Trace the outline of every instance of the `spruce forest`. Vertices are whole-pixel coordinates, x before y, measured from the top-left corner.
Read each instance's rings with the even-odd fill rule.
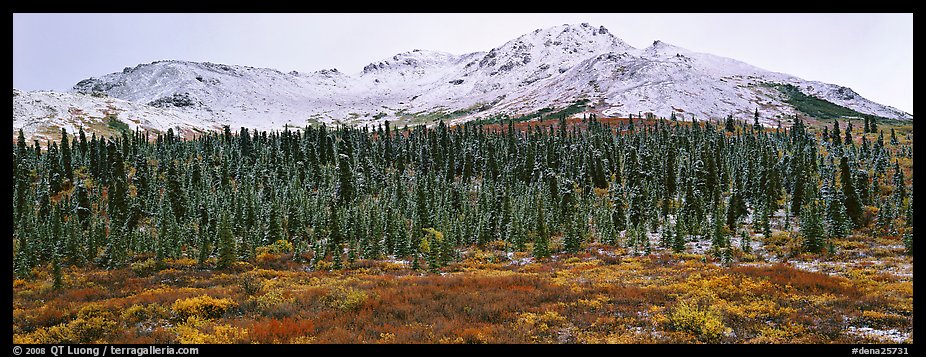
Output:
[[[173,133],[122,132],[121,136],[107,137],[62,131],[58,142],[26,142],[21,130],[13,145],[13,338],[16,343],[853,343],[912,343],[912,247],[913,243],[912,124],[872,119],[796,120],[786,127],[761,126],[757,109],[754,121],[687,122],[654,118],[581,118],[405,127],[314,126],[271,132],[229,128],[184,139]]]

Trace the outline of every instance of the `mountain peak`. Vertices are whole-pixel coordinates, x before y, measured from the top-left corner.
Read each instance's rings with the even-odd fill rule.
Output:
[[[363,68],[362,74],[368,74],[384,70],[388,68],[395,69],[412,69],[426,67],[432,67],[444,65],[454,60],[456,56],[446,52],[415,49],[410,51],[399,53],[389,58],[374,62],[369,64]]]
[[[543,29],[537,29],[531,33],[519,37],[515,41],[521,40],[523,42],[542,42],[546,46],[560,46],[574,44],[579,48],[598,47],[595,49],[600,49],[604,47],[613,47],[616,49],[625,50],[631,47],[609,32],[604,26],[594,27],[588,23],[572,24],[568,23]],[[531,41],[530,37],[537,40]]]

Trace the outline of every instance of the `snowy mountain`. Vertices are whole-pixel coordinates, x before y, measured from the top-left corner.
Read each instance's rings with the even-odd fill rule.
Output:
[[[868,100],[846,87],[801,79],[785,74],[767,71],[732,59],[691,51],[658,40],[642,50],[631,47],[605,29],[582,23],[535,30],[487,51],[458,55],[433,51],[415,50],[370,63],[359,73],[347,74],[331,68],[310,73],[288,72],[244,66],[169,60],[137,65],[119,72],[78,82],[69,93],[14,91],[14,134],[21,126],[34,135],[88,125],[114,114],[132,128],[138,126],[158,132],[173,128],[182,133],[220,128],[224,125],[267,130],[318,123],[369,124],[390,120],[398,125],[430,123],[440,120],[458,122],[501,115],[520,116],[558,110],[580,103],[588,103],[580,109],[608,116],[623,116],[648,112],[667,118],[672,112],[685,119],[723,118],[729,115],[749,119],[758,107],[765,122],[771,124],[776,116],[800,114],[781,86],[792,85],[802,93],[861,113],[896,119],[912,119],[912,115]]]

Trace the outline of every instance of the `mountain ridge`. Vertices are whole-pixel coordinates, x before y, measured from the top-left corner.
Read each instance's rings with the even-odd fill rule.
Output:
[[[790,75],[765,70],[737,60],[693,51],[657,39],[648,47],[636,49],[606,30],[582,22],[535,30],[488,50],[457,55],[439,51],[417,49],[368,63],[359,73],[346,73],[333,69],[284,73],[276,69],[178,60],[164,60],[127,67],[123,71],[81,80],[67,93],[79,112],[89,111],[79,105],[113,106],[118,119],[154,131],[164,131],[169,127],[197,131],[214,130],[224,125],[269,130],[320,123],[375,124],[386,120],[409,125],[430,123],[440,119],[454,123],[503,115],[524,116],[549,108],[564,108],[582,100],[592,104],[585,111],[607,116],[622,116],[646,113],[667,117],[674,113],[685,119],[721,118],[730,115],[745,118],[759,108],[764,122],[771,125],[775,118],[801,114],[775,85],[793,85],[804,93],[866,115],[898,119],[913,119],[911,114],[865,99],[847,87],[803,79]],[[42,117],[53,127],[74,123],[73,110],[56,103],[54,112],[33,108],[49,93],[14,91],[14,131],[24,127],[41,134]],[[152,115],[159,120],[146,120],[137,115]],[[92,100],[107,97],[108,105]]]

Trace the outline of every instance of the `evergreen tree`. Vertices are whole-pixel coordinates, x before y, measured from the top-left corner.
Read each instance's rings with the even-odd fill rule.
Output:
[[[762,126],[759,121],[759,115],[758,108],[756,108],[754,116],[754,121],[753,126],[754,130],[759,131],[763,130],[762,129]]]
[[[801,216],[800,230],[802,237],[802,249],[807,252],[818,253],[826,246],[826,240],[825,233],[821,218],[820,206],[816,199],[808,202],[805,208],[807,213]]]
[[[13,264],[13,270],[16,277],[24,278],[30,276],[32,271],[34,259],[33,254],[33,249],[29,241],[29,235],[28,231],[24,232],[21,231],[17,236],[17,248]]]
[[[685,239],[680,229],[675,229],[674,234],[672,240],[672,248],[673,252],[678,253],[682,253],[685,249]]]
[[[845,131],[845,135],[844,144],[849,145],[853,143],[852,136],[852,132],[853,126],[851,122],[850,120],[847,124]]]
[[[218,244],[218,259],[217,266],[220,268],[226,268],[232,265],[237,259],[237,249],[231,226],[229,219],[229,214],[226,212],[222,212],[217,231],[216,241]]]
[[[65,128],[61,128],[61,155],[60,160],[61,170],[65,178],[69,181],[73,181],[73,174],[71,152],[71,146],[68,139],[67,133]]]
[[[749,254],[752,252],[751,242],[751,238],[747,231],[743,230],[741,231],[740,240],[740,246],[743,252]]]
[[[53,286],[52,284],[54,290],[60,290],[63,286],[63,280],[61,268],[57,252],[52,253],[51,264],[52,272]]]
[[[862,225],[862,209],[860,201],[853,182],[851,172],[849,166],[847,157],[843,156],[840,160],[840,175],[843,192],[845,196],[844,203],[846,212],[851,219],[856,229]]]
[[[667,223],[663,225],[663,228],[660,233],[660,247],[667,249],[671,247],[672,243],[673,235],[670,227]]]
[[[549,235],[547,228],[542,197],[541,199],[538,193],[535,197],[536,216],[535,221],[534,237],[533,256],[539,259],[542,258],[549,257],[550,253],[549,246]]]
[[[724,231],[724,224],[720,212],[723,212],[720,205],[716,205],[714,211],[711,216],[711,228],[709,232],[711,243],[711,250],[716,257],[722,258],[724,253],[730,246],[729,238]]]
[[[328,246],[325,251],[331,252],[333,263],[333,269],[342,269],[343,239],[343,233],[340,226],[340,218],[339,209],[333,206],[329,206],[330,213],[327,220]]]
[[[904,183],[903,171],[901,169],[898,161],[895,161],[894,171],[893,178],[893,189],[892,198],[895,205],[901,210],[905,199],[907,196],[906,191],[906,187]]]
[[[831,136],[833,145],[840,145],[842,144],[840,127],[839,122],[840,121],[836,120],[834,122],[834,127],[832,131],[832,135]]]

